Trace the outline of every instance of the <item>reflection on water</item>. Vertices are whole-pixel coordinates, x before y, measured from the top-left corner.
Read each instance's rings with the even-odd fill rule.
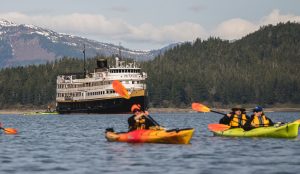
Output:
[[[16,135],[0,135],[0,173],[42,173],[51,174],[55,172],[60,173],[80,174],[85,173],[102,173],[106,172],[117,173],[220,173],[298,173],[300,169],[300,138],[292,139],[250,138],[234,138],[214,137],[207,129],[207,124],[218,121],[222,116],[209,113],[204,114],[192,113],[177,113],[175,114],[156,114],[152,115],[158,122],[168,128],[181,128],[192,127],[196,129],[190,145],[146,144],[135,144],[107,142],[104,136],[105,128],[112,127],[117,131],[127,131],[127,119],[130,115],[52,115],[34,116],[0,115],[0,121],[4,122],[4,127],[11,127],[19,129],[20,133]],[[300,119],[300,113],[268,113],[269,117],[275,122],[279,121],[286,122]]]

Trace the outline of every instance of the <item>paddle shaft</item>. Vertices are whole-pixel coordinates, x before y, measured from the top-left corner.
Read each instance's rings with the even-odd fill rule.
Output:
[[[157,126],[161,126],[149,115],[147,117]]]
[[[224,113],[212,110],[209,111],[211,112],[223,115],[227,115],[225,114]]]

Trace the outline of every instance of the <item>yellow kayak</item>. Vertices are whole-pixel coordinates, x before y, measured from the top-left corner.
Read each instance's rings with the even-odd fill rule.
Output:
[[[106,130],[105,136],[108,141],[114,142],[118,142],[139,143],[156,143],[177,144],[189,144],[193,134],[194,130],[193,128],[179,129],[165,130],[159,129],[161,130],[151,130],[153,129],[147,130],[143,129],[131,131],[132,132],[115,133],[111,128]]]
[[[215,135],[219,136],[232,137],[261,137],[280,138],[295,138],[298,136],[298,132],[300,121],[298,120],[293,122],[284,124],[279,126],[263,127],[255,128],[251,130],[247,131],[241,128],[235,128],[229,129],[222,131],[215,131],[211,130],[214,134]]]

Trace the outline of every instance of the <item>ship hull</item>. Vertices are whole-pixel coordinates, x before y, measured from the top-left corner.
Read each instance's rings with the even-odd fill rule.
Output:
[[[137,103],[141,105],[143,109],[147,108],[147,101],[145,96],[136,96],[134,97],[129,98],[131,99],[118,98],[104,99],[81,101],[79,101],[57,102],[57,104],[56,111],[61,114],[80,113],[86,113],[105,114],[117,114],[128,113],[132,112],[130,110],[132,105]]]

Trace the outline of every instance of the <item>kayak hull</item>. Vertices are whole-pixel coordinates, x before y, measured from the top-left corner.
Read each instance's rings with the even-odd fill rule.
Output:
[[[261,127],[246,131],[241,128],[236,128],[230,129],[223,131],[212,131],[216,136],[233,137],[260,137],[279,138],[295,138],[298,136],[299,122],[291,122],[293,123],[288,123],[281,126],[275,127],[276,126],[266,127]]]
[[[194,128],[186,128],[188,129],[183,129],[163,130],[136,130],[129,132],[121,133],[117,133],[109,131],[105,132],[105,136],[108,141],[115,142],[139,143],[155,143],[176,144],[189,144],[191,139],[194,132]]]

